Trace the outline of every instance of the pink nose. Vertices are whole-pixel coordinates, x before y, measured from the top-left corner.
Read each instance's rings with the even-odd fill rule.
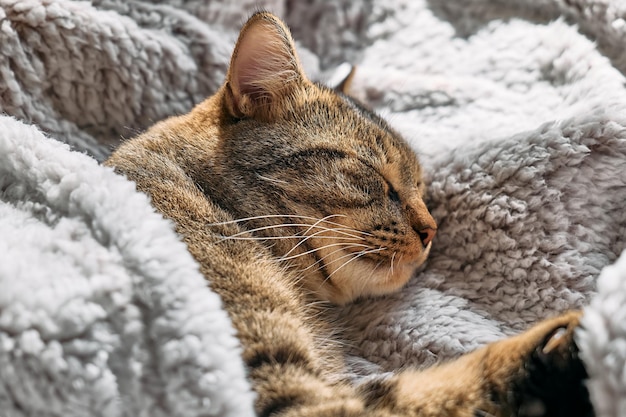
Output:
[[[432,241],[436,234],[437,230],[432,228],[425,228],[418,231],[418,234],[423,245],[426,246]]]

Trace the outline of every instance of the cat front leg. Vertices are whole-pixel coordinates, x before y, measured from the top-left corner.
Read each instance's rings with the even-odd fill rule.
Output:
[[[485,416],[554,417],[588,417],[594,415],[587,390],[584,384],[587,374],[579,357],[574,338],[575,329],[579,326],[580,312],[573,312],[541,322],[522,334],[496,342],[451,362],[421,371],[405,371],[385,380],[373,381],[360,386],[360,392],[370,407],[387,409],[400,415],[428,417],[434,416],[469,417]]]

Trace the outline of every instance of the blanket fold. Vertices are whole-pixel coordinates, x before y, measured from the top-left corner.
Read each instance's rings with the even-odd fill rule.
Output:
[[[0,121],[0,248],[3,260],[0,264],[0,404],[3,415],[92,415],[108,416],[131,415],[178,415],[239,416],[252,415],[252,395],[245,376],[234,331],[217,295],[210,291],[195,262],[169,224],[151,208],[146,197],[136,192],[134,185],[84,155],[69,151],[67,146],[45,137],[34,128],[4,116]]]

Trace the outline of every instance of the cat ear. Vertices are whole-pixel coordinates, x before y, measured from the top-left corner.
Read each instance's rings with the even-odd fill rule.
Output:
[[[348,63],[343,63],[335,70],[333,74],[327,82],[328,86],[336,91],[344,94],[349,95],[349,91],[356,71],[356,67]]]
[[[243,27],[234,50],[227,76],[226,88],[227,106],[232,115],[239,118],[261,116],[269,116],[277,111],[281,99],[292,93],[295,88],[306,80],[305,75],[295,51],[295,45],[288,29],[275,15],[264,12],[254,14]]]

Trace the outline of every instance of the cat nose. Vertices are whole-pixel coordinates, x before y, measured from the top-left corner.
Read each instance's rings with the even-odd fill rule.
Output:
[[[433,228],[427,227],[419,230],[416,230],[423,245],[426,246],[431,242],[436,234],[437,230]]]

